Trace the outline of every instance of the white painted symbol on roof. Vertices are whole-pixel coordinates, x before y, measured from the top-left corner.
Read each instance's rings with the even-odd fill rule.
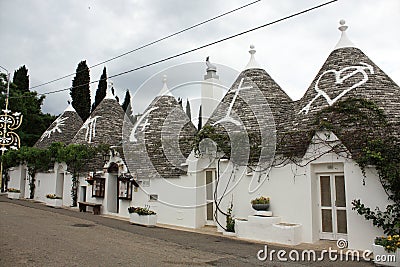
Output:
[[[51,134],[55,133],[56,131],[60,133],[62,133],[61,126],[64,126],[65,121],[69,118],[67,117],[63,117],[65,118],[58,117],[55,121],[55,125],[54,127],[50,129],[45,131],[42,135],[40,141],[41,142],[45,137],[50,138]]]
[[[299,114],[301,113],[308,114],[312,104],[315,100],[321,96],[325,98],[327,102],[331,107],[334,103],[350,91],[364,84],[368,81],[368,74],[366,70],[369,70],[370,74],[374,74],[374,70],[372,66],[366,63],[360,62],[359,65],[346,67],[338,71],[334,70],[328,70],[322,73],[319,77],[316,83],[314,88],[317,94],[305,107],[303,107]],[[347,79],[359,73],[363,74],[363,79],[356,83],[350,87],[342,91],[339,95],[332,99],[327,95],[327,93],[319,88],[319,82],[323,76],[328,73],[333,73],[335,76],[335,84],[341,84]],[[353,69],[355,70],[342,77],[341,78],[341,74],[347,71]]]
[[[225,117],[212,124],[214,126],[217,124],[224,122],[230,122],[238,126],[242,124],[241,123],[235,119],[231,117],[231,113],[233,108],[233,106],[237,98],[240,91],[245,89],[249,89],[253,88],[252,86],[244,87],[242,87],[244,79],[245,78],[242,78],[237,89],[232,90],[231,92],[235,92],[235,94],[231,102],[226,115],[225,116]]]
[[[96,127],[97,119],[101,117],[102,116],[95,116],[92,118],[88,118],[81,128],[82,129],[86,129],[85,138],[85,140],[89,143],[91,143],[93,138],[96,136]]]
[[[151,112],[158,109],[158,107],[153,107],[148,110],[142,115],[134,126],[131,132],[130,138],[130,142],[137,142],[137,139],[135,135],[136,132],[138,127],[142,122],[150,113]],[[146,126],[151,124],[147,121],[149,120],[147,118],[143,126],[142,127],[141,132],[143,132],[144,131]]]

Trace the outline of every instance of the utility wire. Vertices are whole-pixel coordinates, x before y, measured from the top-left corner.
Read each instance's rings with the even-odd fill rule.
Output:
[[[339,0],[331,0],[333,1],[326,2],[322,4],[300,11],[291,15],[286,16],[277,20],[267,23],[245,31],[229,36],[207,44],[171,56],[143,65],[139,67],[122,72],[110,76],[107,78],[114,78],[120,76],[139,70],[176,58],[193,52],[213,45],[223,42],[259,29],[281,22],[289,19],[309,12],[328,5],[338,1]],[[60,92],[72,89],[72,86],[67,88],[61,89],[39,94],[37,95],[46,95]],[[94,83],[101,81],[96,79],[96,81],[92,81],[88,83],[80,85],[75,87],[76,88],[82,87]],[[20,97],[9,97],[12,98],[22,98]]]
[[[91,69],[98,66],[122,57],[147,47],[162,41],[190,30],[207,23],[227,15],[235,12],[249,6],[261,1],[262,0],[257,0],[252,2],[219,15],[201,22],[189,27],[174,33],[161,38],[141,46],[129,51],[111,58],[98,63],[89,67],[89,69]],[[80,72],[75,72],[47,82],[30,87],[29,89],[33,89],[39,87],[67,78],[76,74]]]

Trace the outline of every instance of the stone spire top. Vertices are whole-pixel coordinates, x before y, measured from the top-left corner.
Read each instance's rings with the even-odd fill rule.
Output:
[[[65,108],[64,112],[71,111],[72,112],[76,112],[76,111],[73,107],[71,102],[66,109]]]
[[[249,61],[245,68],[245,70],[250,69],[259,69],[261,68],[257,61],[256,62],[254,54],[256,53],[255,47],[254,45],[250,45],[250,49],[249,52],[251,56]]]
[[[115,99],[115,98],[112,93],[113,83],[113,81],[109,80],[108,81],[107,91],[106,94],[105,99]]]
[[[159,96],[163,96],[164,95],[169,96],[173,96],[169,89],[167,85],[167,75],[164,74],[162,79],[163,85],[163,86],[159,94]]]
[[[336,45],[334,50],[341,48],[350,47],[355,47],[353,43],[349,40],[347,36],[346,31],[348,28],[349,27],[344,24],[347,23],[343,19],[339,22],[341,26],[338,27],[338,28],[341,32],[341,37],[339,41]]]

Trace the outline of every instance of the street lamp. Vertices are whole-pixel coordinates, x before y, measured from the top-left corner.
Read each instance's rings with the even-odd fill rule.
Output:
[[[20,147],[20,139],[17,133],[14,132],[14,130],[18,129],[22,122],[22,114],[18,112],[11,113],[11,110],[8,109],[9,95],[10,80],[11,76],[10,72],[4,67],[0,66],[0,68],[6,71],[7,75],[7,89],[5,103],[5,109],[2,110],[4,114],[0,114],[0,145],[1,155],[3,156],[5,151],[7,151],[9,147],[16,150]],[[3,173],[3,161],[1,158],[0,175],[0,187],[3,192],[3,185],[2,181]]]

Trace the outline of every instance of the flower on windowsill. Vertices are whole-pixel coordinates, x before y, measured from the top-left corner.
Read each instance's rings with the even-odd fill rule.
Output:
[[[397,249],[400,249],[400,237],[399,235],[395,235],[391,236],[390,235],[386,237],[376,237],[375,242],[374,240],[375,245],[379,245],[383,247],[384,247],[387,252],[396,252]]]
[[[269,204],[270,202],[270,198],[268,197],[261,196],[261,197],[251,200],[251,204]]]
[[[63,199],[55,194],[48,194],[47,193],[46,198],[53,199]]]
[[[139,215],[156,215],[156,213],[148,208],[151,207],[146,205],[144,208],[140,207],[129,207],[128,210],[129,213],[137,213]]]
[[[8,188],[8,190],[7,191],[11,193],[20,193],[20,190],[18,189],[12,188]]]

